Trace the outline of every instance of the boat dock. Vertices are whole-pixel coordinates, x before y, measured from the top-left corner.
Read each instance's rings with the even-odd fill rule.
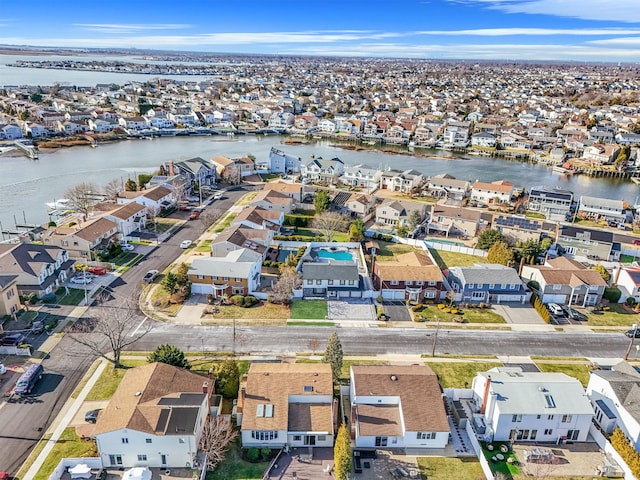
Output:
[[[37,147],[33,145],[29,145],[24,143],[19,140],[15,140],[14,144],[18,149],[19,150],[30,158],[33,159],[38,159],[38,151]]]

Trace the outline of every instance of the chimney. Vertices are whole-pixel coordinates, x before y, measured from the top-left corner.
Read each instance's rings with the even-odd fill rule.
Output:
[[[487,376],[485,387],[483,395],[483,399],[480,411],[481,414],[484,414],[486,409],[488,397],[490,389],[491,383],[491,377]]]
[[[209,383],[208,381],[204,381],[202,387],[202,393],[207,394],[208,394],[209,387]]]
[[[168,164],[168,172],[170,177],[173,177],[174,175],[174,166],[172,161],[171,160]]]

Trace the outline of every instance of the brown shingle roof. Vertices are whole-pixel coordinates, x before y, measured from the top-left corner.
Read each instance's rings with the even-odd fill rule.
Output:
[[[142,205],[138,204],[135,202],[131,202],[120,206],[115,210],[113,210],[107,214],[123,220],[126,220],[140,212],[146,208]]]
[[[217,165],[224,167],[234,164],[233,160],[223,155],[219,155],[214,157],[211,159],[211,162]]]
[[[393,366],[371,365],[351,365],[352,377],[358,404],[365,403],[368,396],[377,396],[400,397],[400,405],[406,431],[433,432],[449,431],[449,427],[442,397],[442,392],[435,373],[427,366]],[[378,414],[383,411],[379,409]]]
[[[266,201],[275,205],[287,205],[291,204],[292,200],[290,197],[277,191],[273,190],[263,190],[256,195],[252,201],[252,203],[256,203],[260,201]]]
[[[379,404],[370,405],[366,404],[359,404],[357,407],[358,431],[360,436],[403,436],[401,414],[399,405]]]
[[[293,194],[300,196],[302,190],[302,186],[303,185],[299,184],[280,182],[270,182],[265,184],[264,190],[269,190],[276,191],[280,193]]]
[[[105,218],[101,218],[88,225],[82,227],[75,232],[75,236],[92,243],[112,230],[117,229],[117,225],[111,220]]]
[[[333,384],[330,364],[266,364],[252,363],[249,369],[242,408],[242,430],[287,430],[290,426],[300,428],[309,424],[333,435],[332,416]],[[304,406],[300,403],[289,403],[290,394],[307,398],[314,397],[313,408]],[[273,405],[273,417],[257,417],[258,405],[269,405]],[[312,391],[305,391],[305,386],[312,387]],[[299,419],[288,416],[301,414]]]
[[[378,276],[386,281],[393,280],[401,281],[405,280],[416,281],[442,281],[442,274],[439,267],[433,264],[427,255],[416,252],[410,252],[396,256],[393,261],[376,262],[375,267],[375,271]]]
[[[126,428],[157,435],[171,433],[170,427],[174,426],[180,428],[171,418],[180,416],[174,411],[185,407],[191,411],[204,401],[203,382],[209,382],[209,393],[213,392],[212,382],[206,377],[163,363],[153,363],[128,370],[107,406],[98,418],[94,435]],[[178,407],[172,409],[172,404]]]
[[[254,223],[261,224],[263,220],[274,223],[279,221],[281,215],[280,211],[267,210],[257,206],[249,206],[251,207],[244,208],[235,218],[232,223],[238,223],[244,220],[250,221]]]

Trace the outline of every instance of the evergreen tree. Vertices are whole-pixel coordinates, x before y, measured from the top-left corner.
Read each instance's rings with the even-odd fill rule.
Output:
[[[334,448],[334,473],[336,480],[347,480],[350,476],[352,468],[352,455],[349,434],[346,424],[342,423],[338,431]]]
[[[502,233],[496,229],[486,229],[478,236],[478,240],[476,248],[484,250],[488,250],[492,245],[498,241],[502,241],[503,237]]]
[[[187,369],[191,368],[190,362],[186,359],[184,352],[177,348],[175,345],[164,344],[157,347],[155,351],[150,354],[147,358],[149,363],[158,362],[164,363],[178,367]]]
[[[314,207],[316,213],[320,213],[324,211],[329,209],[330,203],[330,197],[328,192],[324,190],[318,191],[314,200]]]
[[[338,383],[341,377],[341,374],[343,362],[343,349],[339,338],[336,332],[333,332],[329,338],[322,361],[331,365],[333,379],[334,383]]]
[[[235,397],[238,394],[240,374],[237,362],[233,359],[226,359],[221,363],[216,372],[216,381],[218,386],[218,390],[224,397],[229,398]]]

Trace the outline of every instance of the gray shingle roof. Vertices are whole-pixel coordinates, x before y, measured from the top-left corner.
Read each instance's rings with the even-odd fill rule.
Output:
[[[304,280],[348,280],[359,281],[358,267],[352,262],[344,261],[332,261],[328,263],[323,263],[307,262],[302,264],[302,275]]]

